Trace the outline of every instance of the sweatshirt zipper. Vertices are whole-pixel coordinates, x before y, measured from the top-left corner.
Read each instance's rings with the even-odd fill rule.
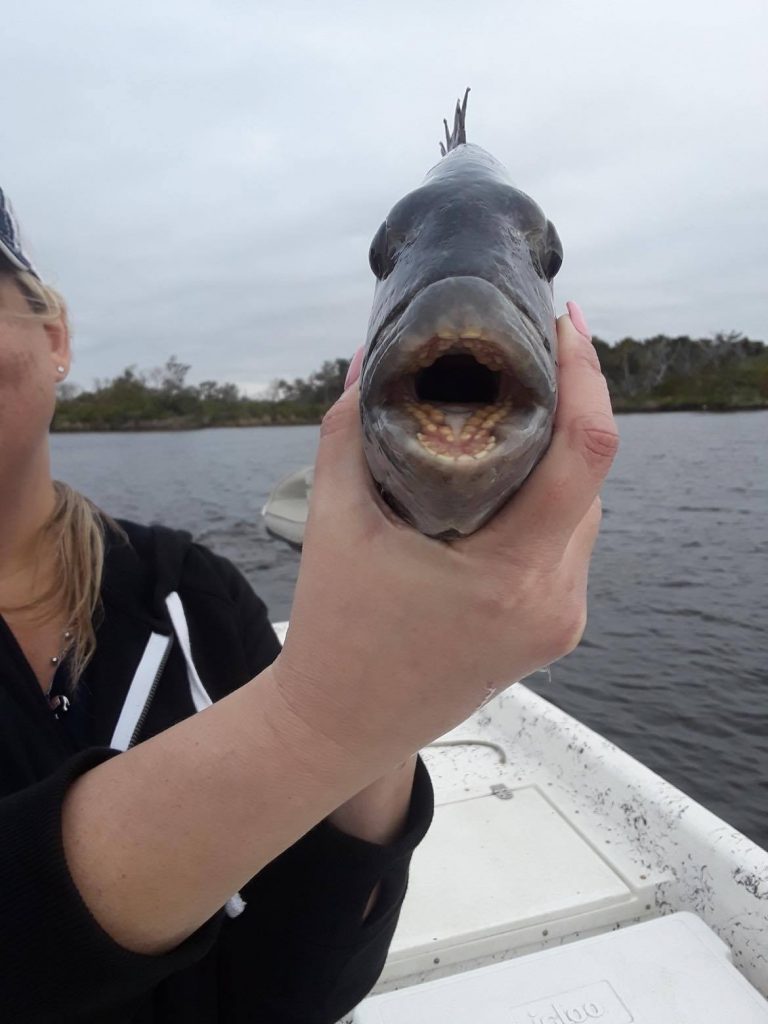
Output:
[[[138,737],[144,725],[150,709],[151,705],[169,656],[173,643],[173,635],[168,636],[168,642],[159,664],[142,710],[132,734],[130,740],[126,749],[130,749],[138,740]]]

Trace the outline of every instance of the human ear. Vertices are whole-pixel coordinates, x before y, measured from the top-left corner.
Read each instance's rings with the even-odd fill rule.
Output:
[[[55,320],[44,324],[44,329],[50,345],[50,357],[57,382],[64,380],[69,371],[71,363],[71,352],[69,330],[65,311],[62,311]]]

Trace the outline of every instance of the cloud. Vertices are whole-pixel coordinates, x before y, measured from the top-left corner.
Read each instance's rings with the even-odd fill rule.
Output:
[[[351,355],[365,334],[372,289],[366,254],[370,238],[391,205],[437,161],[441,122],[465,84],[471,85],[469,137],[493,152],[556,222],[567,252],[557,291],[559,305],[572,296],[584,306],[594,332],[610,339],[668,331],[701,334],[732,327],[766,339],[766,133],[759,131],[766,86],[763,51],[768,15],[759,0],[626,4],[481,0],[470,7],[456,3],[246,3],[167,0],[165,4],[32,1],[4,13],[4,58],[0,79],[6,101],[0,137],[1,183],[13,197],[39,265],[70,301],[78,339],[75,378],[84,385],[133,363],[152,367],[174,353],[192,365],[192,379],[234,380],[252,387],[275,377],[305,375],[327,358]]]

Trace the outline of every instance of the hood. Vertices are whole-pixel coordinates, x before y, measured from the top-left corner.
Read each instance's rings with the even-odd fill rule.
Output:
[[[186,531],[170,529],[159,525],[147,526],[124,520],[117,520],[118,525],[125,533],[121,536],[110,530],[105,539],[105,554],[102,593],[104,604],[116,608],[159,633],[169,635],[172,629],[165,599],[179,587],[185,562],[194,544],[192,535]]]

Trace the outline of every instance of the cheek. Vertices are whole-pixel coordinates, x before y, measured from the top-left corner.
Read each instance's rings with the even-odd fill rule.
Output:
[[[36,433],[47,429],[53,413],[55,401],[55,383],[41,354],[32,348],[12,349],[0,346],[0,419],[2,423],[3,443],[10,443],[9,430],[18,431],[22,434]]]
[[[17,390],[26,389],[39,372],[34,355],[28,351],[19,351],[3,352],[0,348],[0,387]]]

